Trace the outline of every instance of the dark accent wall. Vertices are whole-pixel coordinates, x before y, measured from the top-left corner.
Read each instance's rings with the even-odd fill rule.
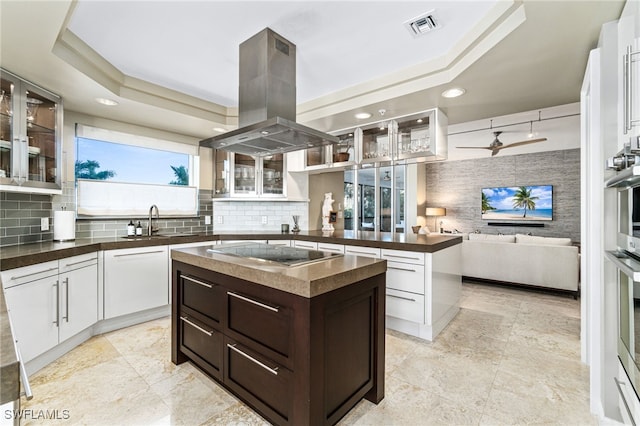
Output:
[[[569,237],[576,242],[580,242],[580,149],[565,150],[507,156],[500,156],[477,159],[430,163],[426,164],[426,198],[428,207],[444,207],[448,210],[446,217],[438,218],[438,222],[443,219],[445,230],[457,229],[461,232],[473,232],[478,229],[481,233],[498,234],[530,233],[541,236]],[[525,186],[530,185],[553,185],[553,222],[542,222],[544,227],[489,226],[488,222],[499,222],[481,219],[481,189],[486,187]],[[426,224],[433,229],[433,218],[427,217]],[[425,209],[420,207],[423,215]]]

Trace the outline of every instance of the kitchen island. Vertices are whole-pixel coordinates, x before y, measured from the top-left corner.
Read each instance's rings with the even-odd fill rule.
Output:
[[[362,397],[377,404],[384,396],[385,312],[385,282],[386,260],[346,255],[291,266],[221,253],[205,247],[172,249],[172,361],[177,364],[190,361],[274,424],[335,425]]]

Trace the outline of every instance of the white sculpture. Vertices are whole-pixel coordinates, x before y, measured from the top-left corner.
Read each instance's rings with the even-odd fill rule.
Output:
[[[329,222],[330,218],[330,214],[332,210],[332,204],[334,201],[332,198],[332,193],[330,192],[324,194],[324,201],[322,209],[322,231],[334,231],[333,225]]]

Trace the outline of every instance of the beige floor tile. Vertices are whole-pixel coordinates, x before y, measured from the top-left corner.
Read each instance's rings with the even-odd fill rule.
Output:
[[[589,413],[589,387],[588,368],[581,364],[579,356],[579,302],[569,297],[526,291],[520,289],[465,282],[462,291],[462,310],[433,343],[390,330],[386,334],[386,378],[385,399],[378,405],[362,400],[340,421],[340,425],[470,425],[556,424],[594,424],[595,420]],[[266,421],[191,364],[173,365],[170,360],[170,320],[163,318],[96,337],[81,345],[31,377],[35,399],[24,404],[23,408],[50,410],[69,410],[70,418],[57,424],[116,425],[267,425]]]

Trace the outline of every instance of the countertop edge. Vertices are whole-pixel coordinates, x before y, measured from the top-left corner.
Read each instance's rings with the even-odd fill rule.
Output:
[[[311,271],[308,278],[302,278],[294,276],[292,267],[277,267],[272,270],[261,265],[250,266],[246,264],[246,259],[239,258],[235,259],[227,256],[211,255],[215,257],[206,257],[193,253],[188,253],[186,249],[172,250],[171,256],[172,260],[248,281],[253,283],[307,298],[312,298],[386,272],[386,260],[358,257],[358,264],[343,264],[348,261],[343,257],[295,267],[296,271],[306,270]],[[320,264],[327,266],[335,265],[333,269],[318,271],[316,267]]]
[[[13,247],[25,248],[31,252],[12,255],[0,254],[0,271],[8,270],[102,250],[108,250],[145,247],[164,245],[173,245],[198,242],[259,239],[276,240],[299,240],[349,245],[433,253],[451,246],[462,243],[462,236],[433,236],[434,241],[428,244],[424,242],[403,242],[385,241],[344,237],[333,235],[324,235],[319,231],[305,231],[297,234],[267,233],[226,233],[173,237],[146,237],[129,239],[121,237],[80,240],[68,242],[52,242],[27,244],[20,246],[9,246],[2,249],[9,250]]]

